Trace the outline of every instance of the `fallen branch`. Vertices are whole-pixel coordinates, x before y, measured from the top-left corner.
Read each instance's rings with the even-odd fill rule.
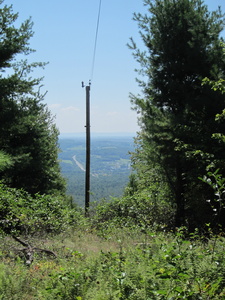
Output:
[[[32,264],[33,260],[33,256],[35,252],[42,252],[52,256],[56,258],[57,258],[57,255],[52,251],[36,247],[31,246],[29,243],[23,241],[19,238],[13,235],[12,236],[14,240],[15,240],[25,247],[26,248],[21,249],[17,249],[17,251],[23,252],[24,255],[26,259],[25,264],[29,266]]]

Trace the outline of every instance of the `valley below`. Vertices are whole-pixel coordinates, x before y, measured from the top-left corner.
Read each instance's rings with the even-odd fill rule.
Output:
[[[129,153],[133,151],[134,147],[133,138],[132,136],[93,136],[91,140],[91,172],[90,183],[91,187],[90,196],[90,201],[99,201],[103,199],[107,200],[113,197],[118,197],[122,196],[125,187],[129,179],[129,175],[131,174],[131,162]],[[73,197],[75,203],[76,203],[80,206],[84,206],[85,184],[86,145],[85,136],[77,136],[72,137],[60,137],[59,142],[61,151],[59,155],[61,171],[67,182],[67,193]]]

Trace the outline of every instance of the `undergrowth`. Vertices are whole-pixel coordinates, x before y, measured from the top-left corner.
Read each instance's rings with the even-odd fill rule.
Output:
[[[225,239],[222,228],[218,226],[218,230],[214,232],[209,222],[204,232],[196,230],[190,233],[187,227],[170,230],[170,226],[165,226],[166,220],[174,218],[170,208],[165,202],[161,205],[149,200],[148,195],[142,194],[138,197],[135,195],[99,205],[90,212],[90,218],[84,218],[82,212],[63,203],[59,196],[37,195],[35,199],[23,192],[5,188],[3,185],[0,190],[1,205],[0,210],[2,232],[0,236],[0,300],[51,300],[55,299],[72,300],[173,300],[183,299],[194,300],[225,299]],[[217,172],[208,175],[214,179],[202,178],[206,183],[211,185],[214,190],[215,199],[210,200],[210,204],[215,212],[217,220],[221,220],[221,212],[224,207],[224,182]],[[215,210],[215,204],[220,208]]]
[[[9,237],[2,237],[1,243],[0,284],[0,299],[43,299],[109,300],[126,299],[135,300],[158,299],[225,299],[225,276],[224,237],[218,235],[215,245],[213,237],[207,240],[201,238],[197,232],[187,237],[185,229],[181,229],[175,233],[157,233],[149,231],[142,233],[139,229],[127,230],[115,230],[101,238],[96,230],[76,230],[47,239],[32,241],[42,247],[48,248],[57,253],[57,258],[52,259],[42,254],[36,255],[32,265],[28,268],[16,252],[17,245],[13,244]]]

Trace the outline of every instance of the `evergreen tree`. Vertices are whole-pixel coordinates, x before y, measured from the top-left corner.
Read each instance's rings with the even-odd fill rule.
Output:
[[[61,177],[58,159],[58,132],[53,119],[45,104],[41,103],[44,97],[40,92],[41,86],[41,78],[33,79],[30,74],[35,67],[44,67],[45,63],[28,63],[28,60],[19,60],[17,55],[24,56],[31,54],[34,50],[29,47],[29,41],[33,34],[32,29],[32,23],[30,19],[23,22],[19,28],[15,27],[15,23],[19,15],[13,12],[12,6],[3,6],[2,0],[0,2],[0,102],[0,151],[9,156],[11,163],[1,171],[0,176],[8,185],[18,188],[23,188],[32,194],[39,193],[65,192],[65,180]]]
[[[225,95],[214,91],[207,85],[202,85],[202,80],[207,77],[214,81],[224,77],[225,65],[222,40],[220,34],[224,27],[224,17],[220,10],[210,13],[201,0],[145,0],[144,4],[148,7],[148,15],[135,14],[134,18],[138,23],[141,30],[141,36],[148,51],[141,52],[131,38],[130,46],[134,52],[134,56],[141,66],[139,73],[145,76],[144,80],[138,80],[144,91],[144,98],[132,96],[132,101],[136,109],[141,113],[140,124],[142,129],[141,138],[146,141],[141,143],[149,146],[144,149],[148,152],[149,166],[153,162],[158,163],[166,176],[170,188],[174,195],[176,207],[176,226],[186,225],[188,215],[192,224],[206,221],[204,212],[205,206],[203,202],[210,192],[204,188],[198,178],[205,172],[205,167],[212,161],[225,171],[225,160],[224,145],[217,140],[212,140],[212,135],[216,132],[225,132],[225,122],[215,122],[216,114],[221,113],[225,106]]]

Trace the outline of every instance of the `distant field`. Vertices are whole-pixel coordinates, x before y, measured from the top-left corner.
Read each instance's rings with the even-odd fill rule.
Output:
[[[118,197],[122,195],[124,188],[128,182],[131,171],[130,158],[129,151],[132,151],[134,147],[133,138],[128,136],[119,137],[113,136],[115,137],[93,137],[91,141],[91,192],[90,201],[98,201],[102,199],[110,199],[110,197]],[[65,138],[60,138],[59,141],[60,147],[62,152],[59,155],[62,173],[67,180],[67,193],[73,196],[75,202],[82,206],[84,205],[85,183],[85,173],[82,167],[83,165],[85,168],[86,152],[86,146],[85,137],[67,137]]]

